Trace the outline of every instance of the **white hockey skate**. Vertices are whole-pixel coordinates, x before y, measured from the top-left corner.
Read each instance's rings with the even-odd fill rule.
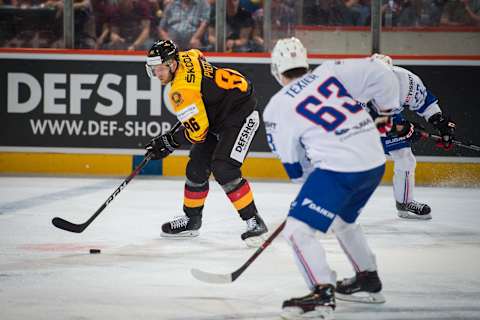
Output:
[[[428,220],[432,219],[431,214],[430,216],[431,208],[427,204],[421,203],[414,200],[408,203],[402,203],[396,202],[396,206],[399,217],[405,219]]]

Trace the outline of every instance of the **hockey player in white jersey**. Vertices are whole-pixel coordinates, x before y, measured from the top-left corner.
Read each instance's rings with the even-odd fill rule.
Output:
[[[385,153],[390,155],[394,163],[393,188],[394,196],[399,217],[409,219],[419,219],[426,220],[431,219],[431,208],[426,204],[414,200],[415,174],[416,160],[411,148],[411,144],[418,136],[414,131],[414,125],[408,121],[399,113],[393,117],[393,125],[399,130],[393,130],[394,134],[388,134],[381,138],[384,147]],[[409,70],[393,65],[391,58],[384,55],[374,54],[372,57],[380,60],[391,66],[399,82],[400,94],[400,103],[401,109],[409,109],[433,125],[439,132],[442,138],[441,146],[447,149],[451,147],[451,143],[455,129],[455,123],[443,115],[438,103],[438,99],[429,91],[428,91],[420,78]],[[376,113],[372,106],[374,102],[367,105],[370,109],[371,114],[375,119]]]
[[[332,319],[336,295],[338,299],[375,303],[386,301],[381,293],[382,286],[377,270],[375,256],[368,245],[360,226],[355,222],[365,204],[379,184],[384,172],[385,157],[376,125],[366,110],[362,108],[356,99],[364,102],[374,100],[380,111],[386,113],[399,110],[399,91],[398,82],[390,68],[380,61],[370,58],[326,62],[309,73],[305,48],[297,38],[279,40],[272,51],[272,74],[284,87],[271,98],[263,114],[269,145],[273,152],[279,157],[291,179],[305,182],[290,209],[283,235],[293,249],[295,260],[311,292],[305,296],[284,301],[282,315],[285,319],[309,318]],[[356,272],[355,277],[336,282],[336,274],[327,264],[325,251],[321,243],[314,235],[318,231],[325,233],[333,231]]]

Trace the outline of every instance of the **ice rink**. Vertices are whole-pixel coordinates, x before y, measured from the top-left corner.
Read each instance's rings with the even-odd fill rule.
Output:
[[[245,227],[220,187],[213,181],[204,213],[203,225],[199,238],[180,240],[164,239],[159,236],[161,223],[181,214],[183,194],[183,180],[141,177],[135,178],[89,227],[79,235],[60,230],[51,225],[51,220],[55,215],[77,223],[86,221],[118,186],[123,179],[102,178],[19,177],[2,176],[0,180],[0,319],[68,319],[81,320],[94,319],[225,320],[278,319],[282,300],[306,294],[307,289],[293,261],[292,253],[281,236],[232,284],[216,285],[199,282],[189,273],[192,267],[212,272],[229,273],[238,268],[255,250],[246,248],[240,237]],[[416,199],[431,204],[433,215],[432,221],[409,221],[397,219],[391,186],[382,186],[374,195],[359,220],[376,255],[387,301],[384,305],[366,305],[337,301],[336,319],[383,319],[387,320],[434,319],[480,319],[480,189],[416,188]],[[293,183],[251,182],[258,208],[271,230],[281,223],[299,187]],[[340,279],[354,273],[333,235],[329,235],[324,240],[330,264],[335,268]],[[89,248],[101,248],[102,254],[89,254]]]

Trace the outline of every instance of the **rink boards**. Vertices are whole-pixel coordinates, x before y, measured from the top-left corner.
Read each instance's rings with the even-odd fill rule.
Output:
[[[103,154],[72,154],[4,152],[0,154],[0,173],[17,174],[83,175],[95,175],[128,176],[144,157],[139,155]],[[417,185],[457,186],[461,187],[472,186],[480,186],[480,160],[475,158],[417,157],[416,181]],[[262,155],[254,153],[247,158],[242,169],[243,174],[248,178],[281,180],[287,180],[287,176],[280,161],[272,157],[268,154]],[[140,174],[149,175],[160,175],[172,177],[177,176],[184,176],[186,164],[188,160],[188,155],[173,155],[161,161],[151,161]],[[383,181],[388,184],[392,182],[393,168],[392,163],[389,159]]]
[[[118,176],[128,175],[141,160],[143,153],[142,147],[150,138],[168,130],[175,122],[175,118],[164,103],[162,87],[145,76],[143,53],[129,53],[123,52],[24,50],[0,49],[0,169],[0,173],[13,174],[111,175]],[[464,137],[473,142],[480,142],[480,131],[476,129],[473,119],[480,118],[480,108],[476,107],[476,81],[480,76],[480,57],[431,57],[393,56],[396,64],[404,66],[420,75],[432,91],[440,95],[441,106],[457,121],[459,137]],[[420,185],[444,185],[463,186],[480,185],[480,159],[477,153],[457,149],[450,153],[434,148],[432,143],[419,143],[414,149],[417,159],[416,181]],[[279,88],[269,71],[269,57],[264,54],[216,54],[207,56],[209,60],[217,65],[235,68],[248,76],[255,85],[261,112],[272,94]],[[244,176],[262,179],[286,179],[286,175],[280,162],[269,152],[263,126],[252,144],[251,153],[243,168]],[[183,176],[188,156],[187,150],[181,150],[163,161],[152,161],[141,174],[170,176]],[[330,55],[314,55],[309,57],[312,67],[327,59],[346,58],[354,56]],[[392,167],[389,161],[384,182],[391,183]],[[451,90],[460,83],[460,90]]]

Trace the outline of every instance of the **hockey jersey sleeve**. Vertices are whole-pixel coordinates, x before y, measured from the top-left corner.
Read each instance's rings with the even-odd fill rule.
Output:
[[[426,87],[420,77],[405,68],[394,66],[393,69],[400,83],[400,86],[402,107],[407,108],[428,120],[433,114],[440,113],[441,110],[438,104],[438,99]]]
[[[401,112],[399,83],[391,67],[382,62],[377,59],[369,58],[363,59],[348,59],[324,62],[345,86],[347,90],[352,96],[356,100],[363,103],[373,101],[379,114],[395,114]]]
[[[185,137],[192,143],[201,143],[205,141],[209,126],[209,122],[204,103],[201,96],[200,92],[190,89],[174,89],[169,92],[171,102],[174,107],[176,115],[179,121],[182,122],[185,128]]]
[[[289,178],[294,182],[301,182],[305,180],[313,168],[310,162],[306,156],[305,150],[300,140],[300,137],[295,128],[289,121],[288,113],[276,112],[276,108],[281,107],[278,101],[271,100],[263,112],[263,118],[266,130],[267,140],[270,148],[275,155],[279,158],[283,165]]]

